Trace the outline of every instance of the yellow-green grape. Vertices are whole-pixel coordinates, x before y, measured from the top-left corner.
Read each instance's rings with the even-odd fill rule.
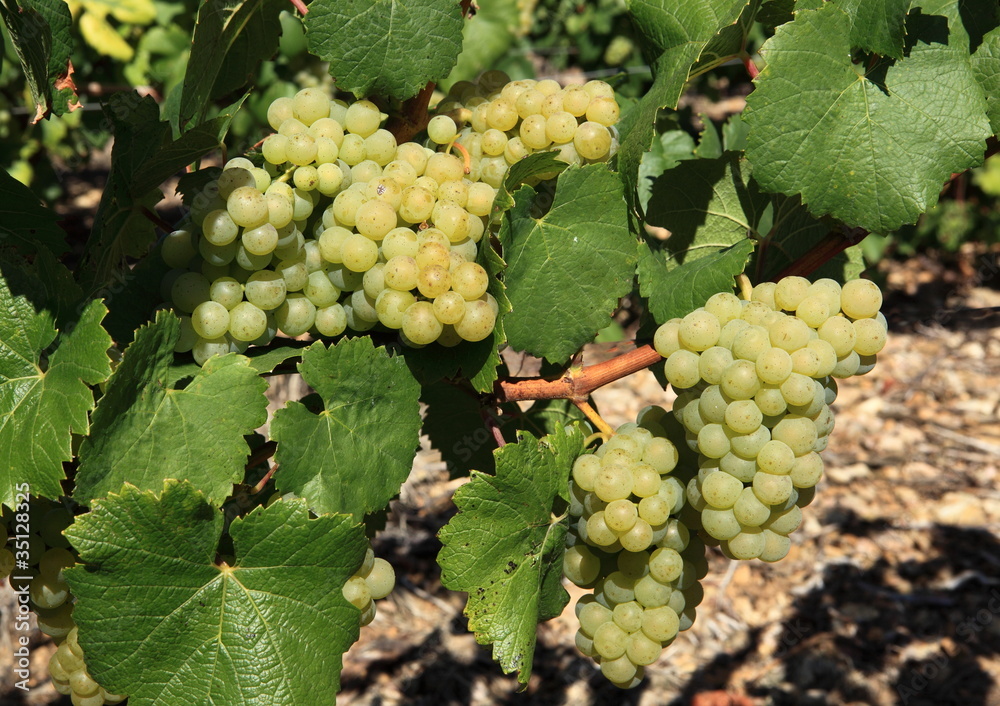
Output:
[[[754,493],[761,502],[768,505],[775,505],[786,501],[790,496],[793,488],[791,478],[787,475],[776,475],[761,471],[754,476],[752,486]]]
[[[294,105],[292,97],[279,97],[270,103],[267,110],[267,120],[273,129],[277,130],[284,120],[294,117]]]
[[[172,232],[164,237],[160,251],[162,259],[169,267],[185,269],[197,252],[193,243],[191,230],[181,229]]]
[[[347,237],[343,242],[341,255],[344,266],[354,272],[363,273],[375,265],[378,259],[378,246],[373,240],[359,233],[354,233]]]
[[[848,316],[854,319],[864,319],[874,317],[879,311],[883,298],[878,286],[869,280],[857,279],[845,283],[841,290],[840,309]]]
[[[354,575],[347,580],[342,590],[345,599],[350,603],[360,610],[364,610],[372,600],[371,590],[366,580],[362,577],[358,575]]]
[[[263,195],[253,186],[240,186],[233,190],[226,201],[226,208],[233,222],[237,225],[243,227],[254,228],[266,222],[268,217],[267,203]]]
[[[680,349],[670,354],[664,365],[664,373],[673,388],[680,389],[692,388],[701,380],[699,366],[699,356],[691,351]]]
[[[264,335],[267,329],[267,315],[259,308],[247,300],[236,305],[230,310],[228,331],[230,336],[239,341],[252,342]]]
[[[443,325],[435,316],[432,304],[428,302],[414,302],[403,314],[401,325],[402,332],[408,340],[419,345],[424,345],[434,342],[441,334]]]
[[[620,115],[620,109],[613,96],[599,96],[593,98],[587,107],[585,115],[587,121],[595,122],[608,127],[614,125],[618,122]]]
[[[397,255],[388,260],[384,269],[384,282],[387,287],[401,291],[408,291],[416,288],[420,272],[420,268],[415,258],[403,255]]]
[[[348,106],[345,117],[344,127],[350,132],[363,138],[373,134],[379,127],[383,118],[381,112],[375,104],[366,100],[360,100]]]
[[[217,181],[220,196],[225,199],[229,197],[233,190],[240,187],[247,187],[256,188],[256,180],[247,168],[236,167],[234,168],[226,168],[219,177]]]
[[[244,287],[245,299],[255,306],[263,310],[276,309],[284,301],[287,291],[285,279],[278,273],[268,270],[263,270],[250,275]]]
[[[430,119],[427,126],[428,137],[434,142],[438,144],[446,144],[454,140],[457,135],[457,128],[453,119],[446,115],[437,115]]]
[[[386,560],[379,558],[374,558],[370,572],[365,575],[365,580],[369,586],[370,594],[373,600],[379,600],[384,598],[390,594],[394,587],[395,583],[395,573],[390,563]]]
[[[367,153],[364,138],[356,134],[351,133],[345,136],[339,150],[339,159],[343,160],[346,165],[352,167],[361,163],[367,158]]]
[[[563,570],[565,575],[574,583],[580,586],[589,585],[597,579],[600,571],[600,561],[586,545],[580,544],[568,548],[563,559]]]
[[[583,123],[577,128],[573,138],[573,144],[577,151],[583,158],[594,161],[602,160],[610,154],[612,146],[612,136],[607,126],[597,122],[588,121]]]
[[[341,334],[346,330],[347,324],[346,313],[342,305],[338,303],[330,306],[317,309],[314,324],[321,335],[329,337],[337,336]]]

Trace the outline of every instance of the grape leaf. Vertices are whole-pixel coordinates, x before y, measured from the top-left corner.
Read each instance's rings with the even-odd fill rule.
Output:
[[[670,236],[664,241],[640,245],[639,281],[641,294],[649,299],[649,310],[658,324],[703,305],[713,293],[732,289],[734,275],[741,273],[754,246],[750,237],[761,238],[770,234],[771,223],[760,223],[771,206],[771,196],[761,193],[749,176],[746,163],[732,152],[718,159],[688,160],[665,172],[654,182],[647,208],[647,223],[670,230]],[[757,230],[762,226],[768,229],[762,236]]]
[[[550,173],[560,173],[568,167],[567,163],[557,159],[557,151],[534,152],[510,166],[501,186],[498,190],[494,200],[491,218],[495,223],[508,211],[514,206],[515,201],[514,194],[529,178]],[[549,188],[552,184],[546,184],[545,188]]]
[[[445,382],[438,382],[422,387],[421,400],[427,407],[422,432],[428,436],[432,447],[438,450],[452,478],[466,476],[471,468],[492,474],[494,470],[493,450],[497,448],[497,443],[486,424],[483,414],[489,414],[499,427],[500,422],[493,410],[484,407],[478,397],[466,390]]]
[[[643,155],[638,174],[638,202],[641,209],[645,213],[651,192],[652,185],[655,179],[665,171],[674,167],[681,161],[695,158],[695,151],[696,147],[692,136],[684,130],[675,129],[665,131],[659,134],[654,141],[651,149]]]
[[[279,33],[274,30],[279,26],[278,14],[286,5],[278,0],[208,0],[200,6],[192,40],[191,54],[186,69],[180,101],[167,110],[167,117],[176,130],[193,118],[204,117],[206,109],[211,105],[210,100],[242,87],[261,61],[273,55],[278,46]]]
[[[750,0],[743,8],[739,16],[735,22],[722,28],[705,46],[691,70],[692,74],[703,74],[725,63],[735,56],[746,50],[747,39],[752,29],[763,0]]]
[[[438,533],[443,546],[439,555],[443,583],[448,589],[469,592],[465,613],[479,643],[493,643],[493,655],[506,673],[517,670],[519,683],[526,684],[530,676],[537,624],[558,614],[569,598],[560,584],[566,527],[565,519],[554,514],[557,498],[565,498],[572,464],[583,448],[583,433],[577,427],[539,439],[526,432],[519,435],[518,443],[509,444],[495,452],[496,476],[473,471],[471,482],[458,489],[453,499],[460,512]]]
[[[625,184],[625,196],[631,206],[635,206],[635,193],[638,170],[643,154],[650,148],[654,135],[654,125],[658,111],[665,107],[676,107],[692,66],[707,45],[720,30],[737,22],[749,0],[629,0],[627,5],[634,24],[644,34],[644,45],[653,68],[654,82],[642,99],[625,114],[619,127],[621,146],[617,156],[619,171]]]
[[[913,44],[907,57],[897,61],[879,61],[866,70],[850,61],[851,18],[832,2],[814,10],[799,10],[794,21],[781,26],[761,50],[768,63],[756,80],[757,87],[748,98],[745,120],[750,124],[746,154],[763,189],[790,194],[801,193],[803,202],[817,215],[830,214],[852,226],[885,233],[914,220],[936,202],[942,183],[951,174],[981,163],[985,138],[990,134],[984,97],[971,68],[967,39],[953,3],[941,0],[928,4],[907,19],[907,32]],[[817,169],[816,155],[835,156]]]
[[[972,65],[976,77],[983,89],[987,102],[987,112],[990,122],[990,128],[994,134],[1000,133],[1000,26],[986,34],[972,57]]]
[[[339,88],[361,96],[372,94],[388,96],[402,100],[414,96],[430,81],[446,77],[453,67],[462,48],[463,19],[460,3],[450,0],[411,0],[405,3],[397,0],[312,0],[305,21],[310,52],[329,62],[329,70]]]
[[[67,5],[60,0],[21,0],[20,6],[16,3],[0,3],[0,15],[10,35],[15,52],[19,60],[34,103],[35,113],[32,122],[36,123],[52,112],[61,115],[80,107],[71,76],[73,70],[69,59],[73,48],[71,31],[72,19]]]
[[[56,497],[63,493],[59,483],[65,476],[62,464],[72,458],[71,433],[86,434],[89,427],[88,413],[94,406],[93,394],[89,386],[106,380],[111,371],[107,351],[112,341],[100,324],[108,311],[100,300],[82,301],[73,309],[65,298],[64,269],[48,256],[40,256],[34,265],[0,259],[0,308],[5,313],[0,319],[0,503],[13,507],[16,485],[29,483],[33,494]]]
[[[68,248],[65,241],[66,233],[58,226],[58,216],[42,204],[29,188],[4,171],[0,173],[0,240],[28,254],[34,253],[40,248],[46,248],[56,255],[64,253]]]
[[[865,51],[898,59],[903,57],[905,33],[905,20],[912,0],[836,0],[836,4],[851,17],[850,42],[852,48],[859,48]]]
[[[711,246],[698,258],[678,267],[671,268],[665,252],[651,249],[647,243],[640,243],[639,267],[640,293],[649,299],[649,310],[658,324],[673,318],[682,316],[705,304],[708,298],[717,292],[732,291],[735,276],[743,272],[748,258],[754,247],[754,242],[747,238],[729,246]]]
[[[124,355],[94,413],[91,432],[81,446],[75,499],[84,505],[119,488],[126,480],[144,491],[161,489],[165,478],[184,478],[218,505],[232,492],[232,485],[242,480],[248,448],[244,437],[266,421],[266,384],[244,357],[233,354],[210,358],[183,389],[167,387],[181,321],[171,312],[160,311],[155,322],[139,330]]]
[[[358,517],[386,506],[408,476],[417,447],[420,425],[419,402],[420,388],[401,357],[390,357],[384,348],[376,348],[368,337],[341,340],[327,349],[320,341],[304,350],[297,370],[322,399],[326,409],[315,415],[300,402],[291,401],[276,413],[271,425],[271,436],[277,443],[275,459],[282,469],[275,477],[277,488],[283,492],[292,491],[306,499],[313,511],[354,513]]]
[[[310,520],[303,501],[281,501],[234,520],[229,530],[235,549],[235,566],[213,564],[224,522],[223,514],[189,484],[169,480],[159,496],[128,486],[98,502],[66,531],[85,566],[66,570],[67,579],[77,600],[73,615],[91,675],[110,691],[130,694],[129,704],[335,704],[343,654],[359,635],[359,612],[343,598],[341,586],[360,565],[367,545],[362,528],[346,516],[323,516]]]
[[[504,273],[504,282],[512,310],[504,319],[505,332],[512,347],[555,362],[565,361],[607,324],[621,297],[631,290],[635,261],[635,243],[627,228],[627,213],[620,180],[602,164],[570,168],[560,176],[553,195],[549,185],[539,185],[539,191],[527,186],[518,191],[516,206],[508,213],[510,226],[500,231],[507,267]]]

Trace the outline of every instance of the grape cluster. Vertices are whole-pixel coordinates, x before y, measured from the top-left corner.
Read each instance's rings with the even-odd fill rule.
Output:
[[[123,702],[128,696],[110,693],[98,684],[90,675],[84,662],[84,653],[77,640],[78,629],[74,626],[61,642],[49,661],[49,672],[54,688],[58,693],[70,696],[73,706],[102,706],[106,704],[117,704]]]
[[[55,690],[61,694],[70,696],[74,706],[98,706],[121,703],[127,696],[109,693],[91,678],[84,663],[83,652],[77,640],[77,629],[72,616],[74,601],[63,572],[77,563],[77,555],[61,532],[73,522],[73,515],[64,505],[41,498],[32,498],[29,505],[30,529],[26,539],[29,569],[16,571],[17,577],[30,577],[28,584],[28,604],[36,616],[39,630],[50,637],[58,646],[49,661],[49,674]],[[5,513],[0,524],[0,539],[9,532],[15,538],[16,523],[11,522],[15,515]],[[4,571],[3,576],[11,575],[12,571]],[[0,552],[0,562],[7,556]],[[6,570],[7,564],[3,563],[0,568]],[[11,569],[15,559],[11,555]]]
[[[486,72],[477,84],[462,83],[459,95],[471,109],[460,106],[450,95],[427,125],[427,147],[412,141],[398,145],[394,135],[380,126],[386,117],[371,101],[334,101],[320,88],[305,88],[292,97],[275,99],[268,109],[268,122],[277,131],[262,142],[263,168],[244,158],[231,159],[192,210],[189,224],[165,237],[160,252],[170,270],[161,284],[162,294],[181,316],[182,328],[177,352],[191,351],[199,365],[210,356],[269,343],[276,334],[334,337],[349,329],[362,333],[378,325],[400,332],[404,344],[419,347],[435,342],[445,346],[487,338],[494,328],[499,306],[487,289],[490,276],[477,260],[497,191],[511,163],[538,149],[556,149],[566,162],[607,160],[615,141],[607,126],[617,121],[618,107],[609,86],[598,81],[563,90],[554,82],[512,82],[500,72]]]
[[[343,595],[349,602],[361,611],[361,626],[370,625],[376,614],[376,608],[375,601],[387,597],[392,591],[395,585],[395,573],[390,563],[384,559],[375,557],[373,549],[369,546],[362,564],[357,573],[348,579],[343,588]]]
[[[866,280],[853,280],[842,286],[829,278],[812,283],[801,277],[787,277],[776,283],[757,284],[748,302],[726,292],[712,296],[704,307],[658,327],[653,345],[666,359],[664,370],[667,380],[679,393],[672,411],[686,431],[686,444],[699,455],[699,472],[686,485],[687,506],[681,515],[692,529],[699,528],[731,558],[777,561],[789,552],[789,534],[801,525],[801,508],[810,502],[823,471],[822,452],[835,423],[830,406],[837,394],[836,380],[869,372],[886,341],[886,323],[879,311],[883,297],[876,284]]]
[[[618,150],[618,140],[616,127],[621,111],[609,84],[597,80],[564,88],[552,79],[511,81],[503,71],[486,71],[475,84],[463,80],[454,84],[437,109],[440,115],[432,119],[428,129],[430,139],[439,142],[455,138],[457,125],[468,125],[457,136],[456,142],[470,154],[472,177],[499,188],[509,166],[534,152],[555,150],[558,159],[569,164],[605,162]]]
[[[597,660],[606,679],[626,689],[640,683],[645,666],[654,662],[679,631],[690,629],[703,594],[699,581],[707,572],[704,545],[675,515],[685,506],[684,484],[670,474],[677,467],[678,453],[653,414],[646,413],[643,425],[625,424],[593,454],[580,455],[573,465],[570,508],[571,522],[564,559],[564,575],[579,586],[595,590],[577,602],[576,613],[581,625],[575,640],[579,651]]]

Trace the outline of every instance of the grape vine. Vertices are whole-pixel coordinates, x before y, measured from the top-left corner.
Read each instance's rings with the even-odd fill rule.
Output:
[[[107,182],[86,242],[69,242],[54,212],[12,175],[0,172],[4,222],[0,229],[0,574],[26,599],[41,631],[57,644],[45,678],[76,704],[335,703],[345,654],[396,587],[396,570],[379,552],[379,528],[412,469],[422,433],[463,483],[453,494],[457,513],[439,530],[441,583],[467,595],[468,627],[521,686],[530,679],[538,624],[568,610],[567,580],[588,593],[576,603],[576,647],[595,671],[620,688],[634,688],[696,618],[711,556],[771,562],[784,558],[822,477],[839,384],[873,369],[889,332],[878,285],[864,278],[859,241],[911,222],[934,204],[945,180],[980,163],[999,128],[1000,17],[972,17],[951,0],[872,16],[863,3],[657,0],[625,3],[636,34],[605,54],[629,56],[637,46],[654,75],[638,96],[630,79],[525,78],[474,64],[486,19],[458,0],[421,0],[401,6],[391,22],[369,3],[314,0],[280,22],[272,3],[201,4],[183,74],[161,97],[123,91],[107,98],[103,116],[115,136]],[[40,2],[0,11],[18,54],[37,118],[72,111],[77,95],[67,63],[73,18]],[[273,27],[302,30],[309,56],[328,62],[330,75],[282,93],[247,82],[277,49]],[[710,74],[753,81],[744,111],[718,126],[706,117],[695,141],[680,99]],[[616,430],[602,417],[591,392],[647,368],[663,382],[664,398]],[[294,371],[311,390],[268,415],[269,380]],[[628,333],[614,358],[593,364],[583,356],[618,321]],[[256,109],[264,128],[235,153],[227,133]],[[172,223],[159,207],[165,182],[175,177],[184,215]],[[78,27],[88,41],[110,30],[89,6]],[[514,3],[510,36],[522,36],[535,2]],[[539,375],[512,375],[508,352],[539,360]]]

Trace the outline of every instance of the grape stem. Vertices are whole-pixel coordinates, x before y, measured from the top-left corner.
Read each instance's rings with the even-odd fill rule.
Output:
[[[606,361],[588,366],[572,367],[557,379],[533,378],[510,378],[497,381],[494,387],[494,395],[498,402],[509,402],[525,400],[558,399],[569,399],[579,406],[580,402],[586,403],[591,392],[611,382],[628,376],[662,360],[661,356],[649,345],[645,345]]]
[[[586,400],[573,399],[572,401],[577,407],[594,425],[599,431],[610,436],[614,434],[614,430]]]
[[[254,495],[260,493],[276,471],[278,466],[276,464],[271,466],[267,472],[250,491],[250,495]]]
[[[139,208],[144,216],[155,225],[165,232],[169,233],[173,231],[174,227],[157,214],[144,206]]]
[[[848,248],[861,242],[870,233],[862,228],[856,228],[850,229],[844,228],[831,231],[807,253],[770,280],[776,282],[783,278],[790,276],[808,276],[824,264]]]
[[[498,448],[502,448],[507,443],[504,438],[500,427],[497,421],[498,420],[483,407],[480,411],[484,424],[493,437],[496,443]]]
[[[276,442],[272,441],[268,441],[250,454],[247,460],[246,468],[249,469],[261,463],[274,456],[276,449]]]
[[[297,9],[302,16],[308,15],[308,9],[303,0],[290,0],[291,4]]]

